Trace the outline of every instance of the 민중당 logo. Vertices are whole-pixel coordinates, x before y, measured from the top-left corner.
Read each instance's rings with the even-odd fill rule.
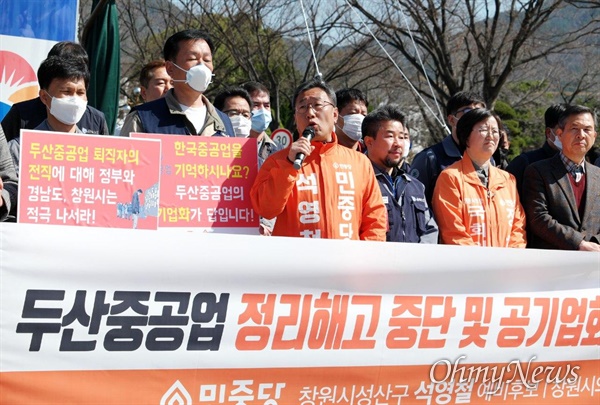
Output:
[[[4,117],[12,105],[16,103],[37,97],[39,89],[36,74],[29,62],[19,55],[13,52],[7,51],[0,51],[0,120]]]
[[[173,404],[182,405],[192,405],[192,399],[190,394],[178,379],[165,393],[161,398],[160,405],[169,405]]]

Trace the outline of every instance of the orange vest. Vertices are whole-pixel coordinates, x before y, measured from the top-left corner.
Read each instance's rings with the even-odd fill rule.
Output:
[[[483,186],[468,155],[465,153],[462,159],[442,171],[437,180],[432,200],[432,206],[436,221],[439,225],[441,244],[472,245],[502,247],[517,247],[524,248],[526,244],[525,229],[525,214],[518,195],[514,176],[505,171],[489,165],[488,188]]]
[[[387,217],[381,194],[370,161],[362,154],[338,144],[334,133],[332,143],[310,142],[315,148],[305,160],[300,170],[295,170],[292,164],[287,158],[289,148],[275,153],[264,162],[251,189],[251,198],[254,209],[261,216],[267,218],[277,218],[272,236],[281,236],[385,241],[387,225]]]

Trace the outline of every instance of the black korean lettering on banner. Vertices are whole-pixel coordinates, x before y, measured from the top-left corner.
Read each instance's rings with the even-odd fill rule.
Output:
[[[226,319],[227,309],[229,294],[225,293],[221,294],[217,302],[217,296],[213,293],[204,292],[196,295],[193,300],[191,317],[193,323],[187,347],[187,350],[206,350],[215,351],[219,349],[224,327],[224,323]],[[207,323],[211,323],[215,317],[217,325],[213,326],[201,325]]]
[[[109,314],[110,305],[105,302],[106,291],[96,291],[92,315],[88,315],[85,308],[85,304],[87,291],[83,290],[77,290],[74,303],[70,311],[63,317],[62,324],[63,327],[68,326],[76,322],[83,326],[88,327],[88,335],[97,335],[100,327],[102,316]],[[74,328],[64,328],[61,338],[60,351],[93,351],[96,347],[96,340],[77,341],[73,340]]]
[[[133,351],[140,348],[145,338],[145,348],[150,351],[170,351],[180,349],[188,332],[187,350],[219,350],[227,314],[229,294],[225,293],[219,295],[208,292],[196,293],[190,306],[191,292],[156,292],[152,304],[156,304],[155,315],[149,316],[150,291],[116,291],[110,304],[106,301],[107,291],[95,291],[93,307],[90,311],[86,301],[88,290],[76,290],[72,303],[64,303],[66,290],[27,290],[23,304],[22,319],[33,321],[17,323],[16,333],[31,333],[29,351],[40,351],[44,333],[61,334],[59,352],[83,352],[97,350],[97,340],[103,340],[103,348],[108,351]],[[90,339],[99,334],[103,325],[109,328],[101,338]],[[55,301],[54,305],[50,303],[43,301]],[[187,327],[192,319],[191,328]]]
[[[42,320],[53,319],[60,319],[62,315],[62,308],[40,308],[36,307],[37,301],[64,301],[65,290],[27,290],[23,306],[22,319],[38,319]],[[29,351],[39,351],[41,346],[43,335],[46,333],[59,333],[61,328],[61,322],[21,322],[17,324],[16,333],[31,333],[31,338]]]
[[[107,326],[119,326],[119,328],[110,329],[106,334],[104,340],[104,348],[108,351],[132,351],[136,350],[140,347],[143,340],[144,334],[142,330],[134,327],[145,326],[148,324],[148,305],[142,304],[143,301],[148,301],[150,297],[150,291],[115,291],[113,300],[122,302],[111,307],[110,314],[107,318]],[[130,315],[116,316],[126,312],[139,314],[136,316]]]
[[[164,326],[152,328],[148,333],[146,337],[146,348],[151,351],[170,351],[178,349],[182,345],[184,337],[184,330],[175,326],[186,326],[189,322],[189,316],[185,315],[188,310],[191,294],[188,292],[156,292],[154,302],[165,302],[169,303],[173,302],[178,303],[177,314],[185,314],[183,315],[173,315],[173,305],[164,305],[160,316],[150,316],[148,326]]]

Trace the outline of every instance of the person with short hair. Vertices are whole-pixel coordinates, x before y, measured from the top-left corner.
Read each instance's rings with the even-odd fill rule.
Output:
[[[597,136],[596,129],[597,117],[593,110],[584,106],[570,105],[565,108],[559,119],[555,134],[562,147],[559,153],[550,158],[533,163],[525,170],[523,185],[523,200],[527,215],[530,242],[529,247],[544,249],[555,249],[589,251],[600,251],[600,185],[600,169],[585,160],[585,156],[594,144]]]
[[[236,137],[248,138],[251,132],[252,102],[250,95],[243,87],[228,87],[217,94],[213,102],[214,107],[226,114],[230,118]]]
[[[183,135],[215,136],[235,136],[229,117],[214,107],[203,94],[212,80],[213,72],[213,61],[214,45],[208,33],[195,29],[188,29],[176,33],[167,39],[163,48],[163,56],[166,62],[166,69],[173,82],[173,86],[162,98],[134,107],[125,119],[121,132],[121,136],[129,136],[131,132]]]
[[[365,149],[362,143],[363,139],[361,128],[362,121],[367,114],[369,104],[366,96],[361,90],[354,88],[346,88],[336,92],[337,104],[339,115],[336,125],[336,134],[340,145],[362,152]]]
[[[475,93],[467,91],[462,91],[453,95],[448,101],[446,107],[447,119],[451,129],[451,133],[440,142],[419,152],[412,161],[410,174],[418,179],[425,186],[427,202],[431,207],[431,201],[437,179],[441,172],[446,168],[462,158],[462,154],[458,145],[458,139],[456,133],[456,125],[460,118],[466,113],[474,109],[487,107],[485,102],[481,96]]]
[[[456,124],[456,132],[459,150],[463,152],[463,158],[441,172],[435,186],[433,198],[433,209],[440,231],[440,239],[443,244],[522,248],[526,247],[525,216],[517,191],[514,176],[492,165],[491,158],[498,145],[500,132],[502,125],[500,118],[487,109],[475,109],[463,114]]]
[[[265,137],[264,140],[270,141],[269,137],[265,134],[257,134],[257,132],[252,130],[252,110],[253,102],[249,93],[243,87],[230,87],[222,91],[215,97],[214,102],[215,107],[219,109],[229,116],[235,132],[236,137],[252,137],[252,134]],[[259,234],[266,236],[271,236],[276,220],[260,217],[260,223]],[[267,143],[258,141],[257,157],[258,167],[260,168],[264,161],[261,155],[260,145],[264,145]],[[274,151],[281,150],[278,146]]]
[[[70,41],[62,41],[55,44],[50,50],[47,55],[47,57],[57,56],[62,57],[70,57],[68,58],[77,57],[83,59],[85,64],[89,67],[89,58],[87,52],[83,46],[77,43]]]
[[[163,97],[172,86],[172,81],[166,70],[166,62],[162,59],[157,59],[150,62],[143,66],[139,75],[139,79],[142,99],[146,102],[150,102]]]
[[[287,148],[269,157],[262,166],[251,189],[252,206],[260,216],[276,219],[273,235],[278,236],[385,241],[387,223],[385,206],[369,160],[363,155],[338,144],[334,128],[338,115],[335,92],[326,84],[317,78],[302,84],[296,89],[292,101],[296,126],[299,133],[314,131],[312,141],[302,135]],[[298,167],[294,164],[299,154],[306,156]]]
[[[33,99],[13,104],[1,123],[3,129],[5,133],[7,142],[15,138],[20,136],[20,129],[34,129],[44,121],[47,117],[46,107],[39,96]],[[104,113],[89,105],[87,105],[84,113],[76,126],[84,133],[90,134],[109,135],[109,130],[105,118]],[[47,57],[55,56],[67,59],[80,58],[87,67],[88,65],[88,55],[84,48],[79,44],[69,41],[63,41],[55,44],[48,53]]]
[[[523,178],[525,170],[529,165],[538,161],[550,158],[556,155],[562,149],[562,145],[559,138],[556,136],[556,132],[561,114],[564,112],[567,104],[554,104],[547,108],[544,114],[545,126],[545,142],[541,147],[532,151],[524,152],[512,160],[507,167],[506,170],[515,176],[520,197],[523,199]]]
[[[87,105],[87,90],[90,79],[90,73],[87,66],[81,58],[65,58],[58,56],[51,56],[42,62],[37,73],[40,90],[39,97],[47,112],[47,118],[38,125],[35,130],[71,133],[84,133],[77,125],[85,113]],[[20,136],[11,140],[8,144],[17,173],[19,176],[20,142]]]
[[[362,134],[368,157],[371,161],[383,197],[383,201],[387,209],[388,227],[386,238],[388,242],[429,243],[436,244],[438,240],[438,228],[426,202],[423,184],[399,168],[406,146],[404,139],[406,131],[406,116],[396,104],[382,106],[367,114],[362,123]]]
[[[270,93],[267,87],[261,83],[254,81],[250,81],[241,85],[250,95],[252,111],[250,137],[256,139],[258,143],[258,152],[259,168],[267,158],[279,150],[283,149],[281,145],[270,138],[266,131],[269,127],[272,121],[272,112],[270,98]]]

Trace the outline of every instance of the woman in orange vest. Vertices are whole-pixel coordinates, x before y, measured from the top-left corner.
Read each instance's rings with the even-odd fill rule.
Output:
[[[436,220],[439,226],[441,243],[445,244],[524,248],[526,244],[525,227],[525,215],[518,195],[514,176],[492,165],[490,159],[498,146],[501,124],[500,118],[487,109],[475,109],[464,114],[457,123],[457,134],[460,149],[463,154],[462,159],[447,168],[440,174],[435,187],[432,204]]]

